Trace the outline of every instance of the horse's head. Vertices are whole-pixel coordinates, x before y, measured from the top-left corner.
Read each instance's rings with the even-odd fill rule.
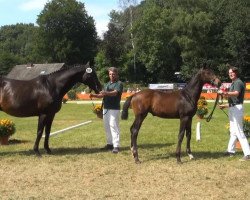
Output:
[[[96,92],[94,93],[99,93],[102,89],[102,87],[100,83],[96,73],[94,69],[92,68],[87,64],[84,72],[82,77],[82,81],[80,82],[85,83],[83,84],[90,86],[88,87]]]
[[[220,79],[217,77],[211,69],[203,67],[200,71],[201,77],[201,78],[203,81],[203,83],[209,83],[217,87],[220,87],[221,83]]]

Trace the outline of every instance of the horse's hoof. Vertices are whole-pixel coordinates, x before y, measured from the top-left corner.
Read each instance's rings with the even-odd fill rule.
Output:
[[[135,163],[137,164],[141,164],[141,161],[140,160],[136,160]]]
[[[191,161],[192,159],[193,161],[194,157],[192,154],[188,154],[188,155]]]
[[[182,162],[180,158],[177,158],[177,164],[182,164]]]
[[[40,151],[36,148],[33,148],[33,151],[37,157],[41,157]]]
[[[183,164],[182,161],[177,161],[178,166],[179,165]]]
[[[41,158],[42,156],[39,152],[35,152],[36,157]]]
[[[46,149],[46,151],[48,155],[52,155],[53,154],[51,150],[50,149]]]

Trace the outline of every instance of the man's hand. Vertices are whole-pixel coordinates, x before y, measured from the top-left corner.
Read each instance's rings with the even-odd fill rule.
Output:
[[[228,104],[222,104],[220,105],[219,106],[220,109],[228,108],[229,107]]]

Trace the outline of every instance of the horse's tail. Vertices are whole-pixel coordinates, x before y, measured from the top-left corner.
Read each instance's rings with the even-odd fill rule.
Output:
[[[128,110],[130,106],[133,95],[129,96],[131,97],[128,97],[123,106],[123,109],[121,115],[121,119],[123,120],[127,120],[128,118]]]

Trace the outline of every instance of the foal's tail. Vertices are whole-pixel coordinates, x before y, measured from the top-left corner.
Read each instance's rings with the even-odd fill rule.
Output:
[[[131,97],[128,97],[123,106],[123,109],[121,115],[121,119],[123,120],[127,120],[128,118],[128,110],[130,106],[133,95],[129,96]]]

